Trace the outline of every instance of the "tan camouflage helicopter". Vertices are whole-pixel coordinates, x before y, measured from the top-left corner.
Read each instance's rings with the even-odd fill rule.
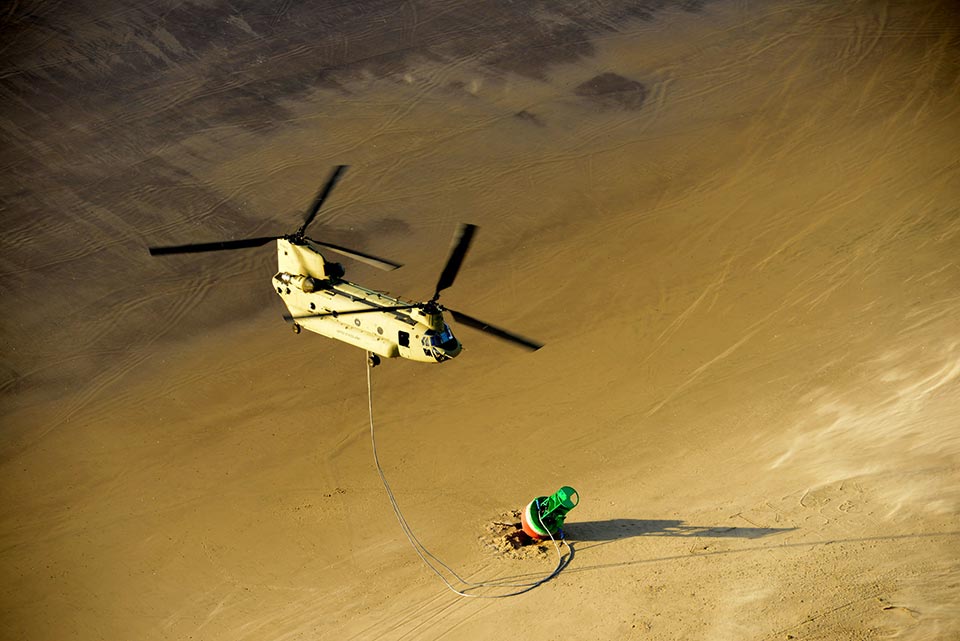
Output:
[[[290,313],[284,316],[298,334],[304,329],[359,347],[368,352],[371,366],[379,365],[380,357],[390,358],[401,357],[416,361],[435,363],[451,359],[461,354],[462,346],[444,319],[443,312],[449,312],[458,323],[474,328],[531,350],[540,349],[541,344],[439,304],[440,292],[452,285],[464,259],[476,229],[474,225],[462,224],[457,231],[451,253],[437,283],[433,296],[426,302],[408,301],[343,280],[345,271],[339,263],[327,261],[319,251],[324,248],[384,270],[397,269],[400,264],[348,248],[306,237],[305,232],[347,167],[342,165],[336,168],[313,202],[302,225],[293,234],[149,248],[150,255],[160,255],[241,249],[259,247],[276,240],[278,256],[278,273],[273,276],[272,283]]]

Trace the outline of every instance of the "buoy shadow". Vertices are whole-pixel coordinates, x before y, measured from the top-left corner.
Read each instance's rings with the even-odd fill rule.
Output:
[[[680,520],[658,520],[617,518],[603,521],[571,522],[563,526],[567,540],[584,542],[591,541],[612,541],[640,536],[693,537],[732,538],[756,539],[779,533],[795,530],[797,528],[776,528],[721,526],[707,526],[689,525]]]

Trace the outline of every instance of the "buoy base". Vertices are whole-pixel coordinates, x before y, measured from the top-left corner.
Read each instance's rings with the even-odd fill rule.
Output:
[[[534,540],[541,540],[551,538],[551,534],[540,524],[538,516],[537,501],[544,502],[547,497],[539,497],[529,503],[521,513],[521,525],[524,532]]]

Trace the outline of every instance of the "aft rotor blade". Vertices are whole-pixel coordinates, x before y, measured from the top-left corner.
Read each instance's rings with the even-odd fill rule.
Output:
[[[337,311],[297,316],[292,316],[288,314],[283,315],[286,320],[298,320],[311,318],[336,317],[347,315],[353,315],[378,312],[386,312],[417,308],[421,304],[410,304],[406,305],[367,308],[354,310]]]
[[[471,224],[461,224],[454,239],[454,244],[451,253],[438,281],[434,295],[432,300],[437,300],[441,291],[452,285],[455,279],[463,261],[477,227]]]
[[[543,344],[502,329],[480,320],[452,309],[446,308],[453,316],[456,321],[463,324],[479,330],[493,335],[499,338],[512,342],[531,350],[535,351],[543,347]]]
[[[308,211],[304,222],[296,234],[302,236],[306,229],[315,218],[319,210],[330,193],[343,172],[347,169],[347,165],[338,165],[333,171],[327,182],[317,195]]]
[[[399,268],[402,264],[344,247],[307,238],[306,241],[312,245],[326,248],[382,270],[389,271]]]
[[[212,251],[231,250],[258,247],[266,244],[271,241],[277,240],[278,236],[272,236],[268,237],[263,237],[203,243],[197,243],[174,246],[150,247],[148,248],[150,255],[160,255],[186,253],[195,253]]]

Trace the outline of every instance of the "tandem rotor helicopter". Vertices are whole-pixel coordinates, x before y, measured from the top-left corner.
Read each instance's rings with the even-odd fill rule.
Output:
[[[452,285],[462,264],[476,230],[475,225],[461,224],[454,239],[452,250],[431,298],[423,302],[408,301],[343,280],[345,272],[341,264],[327,261],[319,251],[323,248],[384,270],[395,270],[400,264],[355,250],[306,237],[305,232],[347,167],[342,165],[336,167],[310,207],[302,225],[292,234],[148,248],[151,256],[255,248],[276,240],[278,257],[278,273],[272,277],[273,287],[289,311],[284,317],[298,334],[304,329],[356,346],[368,352],[371,366],[379,365],[380,357],[391,358],[400,357],[422,362],[436,363],[451,359],[461,354],[462,346],[444,319],[443,312],[449,312],[457,322],[531,350],[540,349],[541,344],[439,304],[440,293]]]

